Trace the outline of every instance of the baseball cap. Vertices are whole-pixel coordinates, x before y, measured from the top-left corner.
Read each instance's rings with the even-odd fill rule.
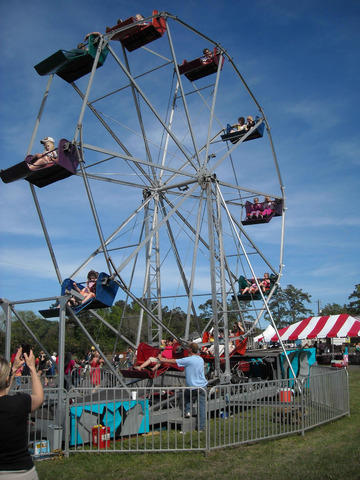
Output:
[[[46,137],[43,139],[39,141],[41,142],[39,143],[44,144],[49,141],[53,143],[55,143],[53,138],[51,137]]]

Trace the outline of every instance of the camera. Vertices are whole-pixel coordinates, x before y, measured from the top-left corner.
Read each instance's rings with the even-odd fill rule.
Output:
[[[22,344],[22,354],[26,353],[29,357],[30,354],[31,346],[28,344]]]

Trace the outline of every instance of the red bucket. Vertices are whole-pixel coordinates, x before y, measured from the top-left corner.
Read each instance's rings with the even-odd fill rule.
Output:
[[[110,427],[108,427],[100,425],[97,425],[92,428],[92,445],[93,447],[97,447],[100,449],[110,448]]]
[[[279,390],[279,394],[280,402],[284,403],[288,403],[292,401],[292,392],[290,388],[283,388]]]

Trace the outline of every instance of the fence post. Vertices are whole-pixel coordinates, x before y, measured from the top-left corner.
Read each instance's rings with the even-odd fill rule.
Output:
[[[346,380],[346,387],[347,405],[347,414],[349,418],[350,416],[350,403],[349,386],[349,379],[348,368],[345,368]]]
[[[305,379],[302,379],[301,382],[301,393],[300,391],[301,399],[301,435],[304,436],[305,432],[305,420],[306,410],[305,391],[304,385],[305,383]],[[310,376],[308,376],[307,379],[308,382],[310,382]]]
[[[65,457],[69,457],[69,453],[70,433],[70,407],[69,396],[69,392],[66,392],[64,397],[65,399],[65,411],[64,432],[64,453]]]
[[[205,420],[205,455],[208,455],[210,452],[210,423],[209,419],[210,413],[208,407],[208,393],[205,387],[205,413],[206,411]]]

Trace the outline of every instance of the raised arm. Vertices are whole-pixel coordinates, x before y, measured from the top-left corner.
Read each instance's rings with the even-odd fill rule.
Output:
[[[11,364],[10,376],[10,380],[7,388],[6,389],[6,396],[9,392],[13,381],[14,376],[16,372],[20,367],[22,365],[23,361],[21,358],[22,354],[22,348],[20,347],[17,352],[12,365]]]
[[[32,383],[31,404],[31,410],[32,412],[41,406],[44,400],[44,395],[43,388],[41,383],[40,378],[37,374],[35,366],[35,358],[32,350],[31,349],[29,357],[25,352],[24,355],[25,361],[30,371]]]

